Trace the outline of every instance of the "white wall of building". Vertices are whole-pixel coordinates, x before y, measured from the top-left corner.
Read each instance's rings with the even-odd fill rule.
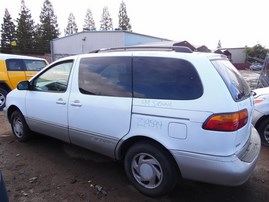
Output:
[[[245,63],[246,57],[245,48],[229,48],[231,49],[227,49],[232,55],[231,57],[232,63]]]
[[[164,41],[168,39],[165,39],[144,35],[126,31],[85,31],[78,33],[64,37],[55,39],[51,41],[51,47],[52,59],[53,61],[57,59],[65,56],[85,53],[104,48],[121,47],[125,46],[138,45],[153,42]]]

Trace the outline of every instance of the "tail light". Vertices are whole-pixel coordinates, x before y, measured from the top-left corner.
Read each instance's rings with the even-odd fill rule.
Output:
[[[235,131],[241,128],[247,124],[248,118],[248,113],[247,109],[242,110],[237,112],[230,113],[214,114],[207,119],[203,125],[203,129],[209,130],[220,131]]]
[[[261,98],[263,97],[254,99],[255,104],[261,103],[261,102],[265,101],[265,98]]]

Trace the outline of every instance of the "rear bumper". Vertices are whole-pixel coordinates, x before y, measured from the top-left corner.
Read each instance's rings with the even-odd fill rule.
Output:
[[[184,152],[180,151],[171,151],[175,158],[181,172],[182,177],[187,179],[194,180],[216,184],[233,186],[242,184],[247,180],[254,169],[260,152],[261,144],[260,138],[256,130],[252,125],[251,131],[251,135],[249,140],[247,144],[242,150],[239,154],[235,154],[231,156],[211,156],[193,153]]]

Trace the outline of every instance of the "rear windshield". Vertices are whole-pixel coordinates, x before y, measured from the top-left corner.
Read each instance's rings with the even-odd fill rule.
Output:
[[[243,100],[249,97],[250,97],[251,92],[250,88],[248,84],[242,76],[238,71],[231,63],[230,61],[226,60],[215,60],[211,61],[220,75],[224,81],[230,92],[234,100],[237,101]]]

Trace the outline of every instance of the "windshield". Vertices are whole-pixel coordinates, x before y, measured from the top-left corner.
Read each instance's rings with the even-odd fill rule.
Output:
[[[215,67],[218,72],[224,81],[230,92],[232,96],[235,101],[240,101],[247,98],[251,95],[251,91],[249,86],[245,80],[235,67],[232,65],[230,61],[226,60],[213,60],[212,63]]]

